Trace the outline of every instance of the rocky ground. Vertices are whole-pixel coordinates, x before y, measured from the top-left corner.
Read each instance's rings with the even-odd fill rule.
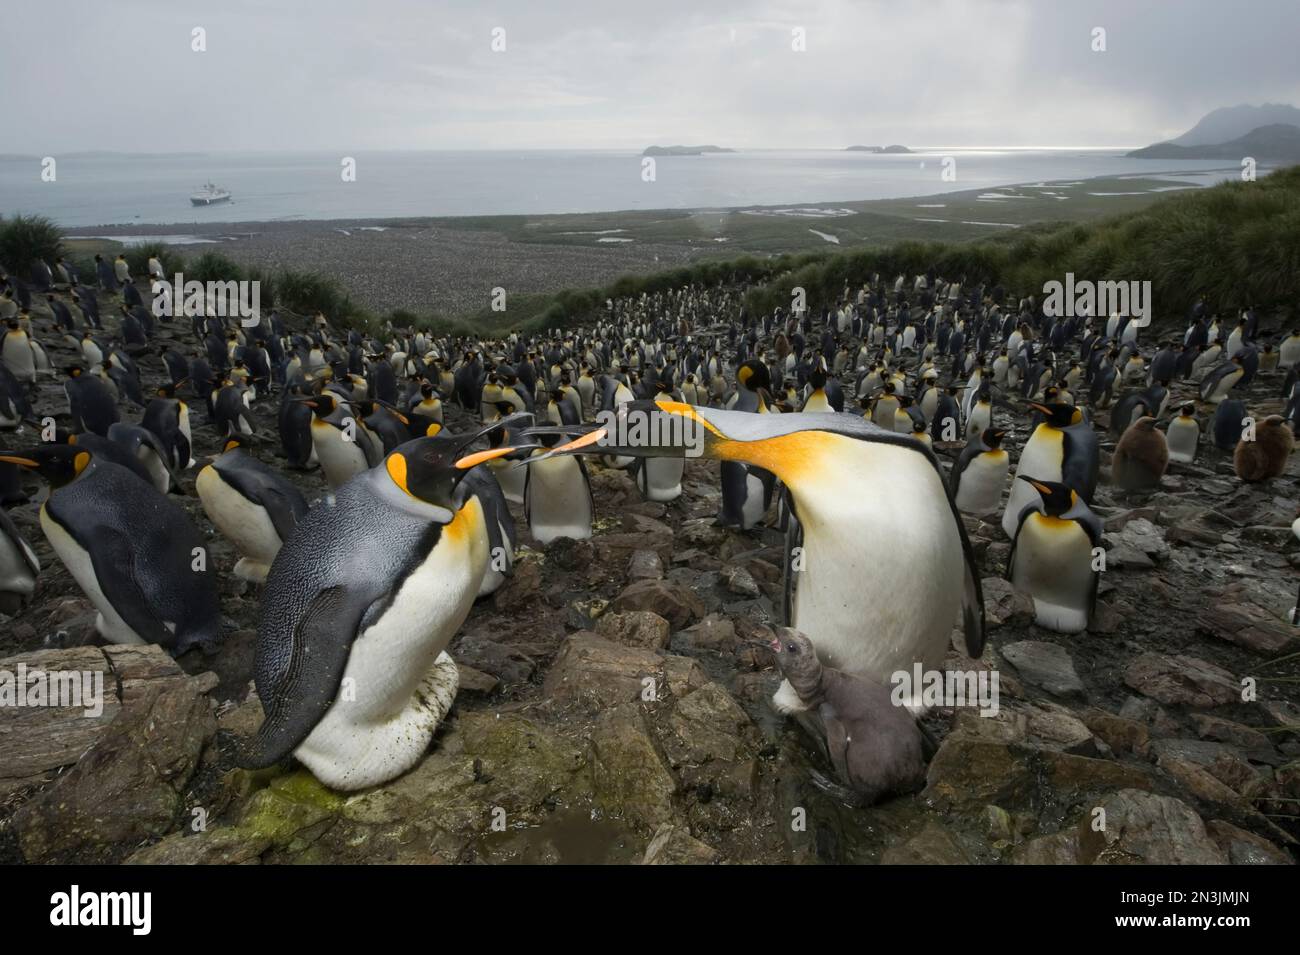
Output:
[[[813,784],[813,772],[832,774],[813,744],[767,702],[778,682],[765,641],[779,610],[782,537],[772,530],[744,535],[712,526],[718,502],[716,463],[689,462],[683,498],[669,505],[643,502],[626,473],[590,467],[599,523],[592,540],[533,544],[520,513],[521,555],[512,580],[477,605],[450,650],[461,669],[461,693],[424,761],[388,785],[354,794],[331,793],[302,768],[249,772],[233,766],[230,736],[257,727],[261,709],[249,685],[260,595],[228,574],[237,556],[206,520],[192,491],[180,500],[206,535],[223,578],[227,639],[220,654],[172,660],[157,648],[104,647],[94,634],[92,609],[43,539],[32,502],[9,511],[44,565],[34,604],[0,625],[0,668],[101,669],[110,697],[99,719],[55,709],[0,709],[0,862],[181,862],[1114,863],[1291,863],[1300,829],[1300,712],[1296,661],[1273,662],[1300,649],[1300,630],[1285,622],[1295,599],[1300,550],[1288,527],[1295,516],[1300,458],[1272,485],[1243,486],[1212,448],[1192,467],[1174,467],[1156,493],[1126,495],[1103,482],[1094,506],[1106,521],[1107,566],[1094,625],[1070,637],[1035,627],[1029,604],[1000,580],[1010,546],[995,522],[968,521],[984,582],[991,638],[981,661],[951,653],[950,667],[999,669],[1002,707],[994,719],[969,710],[933,712],[926,724],[941,741],[923,791],[869,808],[851,808]],[[272,401],[257,406],[266,459],[279,459]],[[1251,412],[1269,411],[1278,380],[1262,378],[1251,387]],[[58,367],[73,357],[36,314],[37,326]],[[41,384],[38,412],[62,410],[60,384]],[[311,500],[324,494],[323,478],[294,475]],[[217,435],[200,427],[195,440],[201,456],[214,453]],[[163,377],[160,361],[144,358],[147,385]],[[1011,447],[1024,441],[1024,421],[1017,421]]]
[[[273,270],[284,268],[320,273],[337,279],[352,297],[380,314],[402,308],[422,315],[461,316],[477,314],[491,307],[493,288],[504,287],[509,295],[549,293],[569,288],[603,287],[622,275],[652,273],[687,265],[700,257],[735,257],[739,251],[702,239],[695,247],[666,243],[597,244],[594,236],[588,245],[551,244],[512,240],[509,236],[489,229],[460,228],[435,220],[330,220],[314,221],[233,223],[203,225],[99,227],[79,230],[80,235],[175,234],[210,236],[220,243],[177,246],[188,259],[214,250],[244,265]],[[86,249],[115,245],[85,242]]]

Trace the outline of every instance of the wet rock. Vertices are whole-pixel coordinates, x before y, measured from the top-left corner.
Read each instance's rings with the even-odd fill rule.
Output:
[[[1077,829],[1073,828],[1033,839],[1016,848],[1012,854],[1011,863],[1021,865],[1073,865],[1078,863],[1079,841]]]
[[[492,596],[493,607],[499,612],[508,613],[518,611],[536,597],[540,593],[542,577],[540,562],[535,559],[518,561],[514,566],[512,573]]]
[[[623,645],[661,651],[667,647],[672,634],[669,622],[654,612],[642,610],[623,613],[608,613],[602,616],[597,623],[595,631],[599,636]]]
[[[134,853],[123,861],[129,865],[233,865],[258,863],[260,854],[272,845],[270,839],[237,827],[221,827],[191,835],[172,833],[159,842]]]
[[[177,825],[183,808],[182,792],[199,763],[200,754],[217,730],[211,701],[191,680],[147,689],[141,696],[129,702],[108,729],[56,784],[21,807],[13,819],[23,856],[30,862],[39,862],[68,851],[90,852],[117,844],[138,842],[163,835]]]
[[[1100,754],[1098,742],[1086,724],[1066,708],[1044,701],[1033,703],[1021,704],[1019,708],[1027,717],[1027,731],[1029,735],[1038,739],[1045,748],[1059,749],[1064,752],[1087,756],[1096,756]]]
[[[672,820],[674,815],[672,799],[677,787],[676,780],[661,756],[650,734],[643,711],[637,703],[615,706],[593,727],[590,737],[590,766],[595,799],[604,810],[644,832],[653,832],[661,825]]]
[[[1227,744],[1204,740],[1180,739],[1163,739],[1153,741],[1149,746],[1149,754],[1158,761],[1177,760],[1189,762],[1204,769],[1221,782],[1238,793],[1251,794],[1258,792],[1266,781],[1265,777],[1245,759],[1237,749]]]
[[[1205,608],[1201,628],[1221,639],[1261,654],[1272,655],[1293,652],[1300,648],[1300,631],[1278,619],[1266,610],[1251,602],[1238,585],[1233,585]]]
[[[602,534],[592,539],[591,543],[595,550],[597,566],[619,568],[626,566],[632,554],[639,550],[653,550],[665,565],[670,561],[674,543],[672,532],[650,533],[622,533]]]
[[[1034,787],[1035,773],[1032,756],[1028,751],[1013,748],[1004,743],[950,734],[943,742],[930,763],[924,797],[941,805],[976,806],[987,804],[1019,804]]]
[[[674,706],[668,722],[670,732],[664,743],[666,754],[673,765],[705,763],[711,761],[735,762],[747,750],[746,732],[753,729],[749,717],[723,688],[715,683],[710,683],[680,698]]]
[[[1231,674],[1219,666],[1185,655],[1173,656],[1156,653],[1145,653],[1129,664],[1124,677],[1127,686],[1164,704],[1182,704],[1202,709],[1239,701],[1241,688]]]
[[[646,579],[661,579],[664,575],[663,563],[656,552],[648,550],[639,550],[633,552],[629,560],[627,576],[629,580],[634,581]]]
[[[611,604],[610,609],[619,613],[638,610],[648,610],[657,613],[668,620],[674,631],[684,629],[694,621],[703,617],[706,611],[699,598],[686,587],[664,580],[641,580],[631,584],[620,593]]]
[[[714,849],[692,836],[686,827],[664,823],[656,830],[642,860],[642,865],[706,865],[715,863],[718,859],[718,853]]]
[[[935,821],[929,821],[920,833],[900,845],[890,847],[881,855],[880,865],[939,865],[970,864],[972,860],[943,825]]]
[[[517,684],[529,682],[538,665],[531,657],[517,649],[477,634],[466,634],[452,650],[451,654],[457,662],[492,675],[505,684]]]
[[[1121,788],[1149,789],[1153,787],[1152,775],[1145,767],[1131,763],[1124,763],[1109,759],[1101,759],[1048,750],[1041,751],[1041,763],[1049,781],[1056,790],[1068,793],[1111,791]]]
[[[485,695],[489,695],[496,690],[500,682],[498,678],[469,666],[457,662],[457,668],[459,676],[459,692]]]
[[[719,546],[726,538],[727,534],[724,528],[715,526],[711,520],[697,520],[683,523],[678,533],[678,540],[683,546],[705,549],[713,549]]]
[[[596,549],[590,540],[577,541],[570,538],[560,537],[546,545],[545,552],[547,563],[567,572],[585,571],[596,557]]]
[[[1107,567],[1136,568],[1149,568],[1168,557],[1169,547],[1165,540],[1163,530],[1146,518],[1138,518],[1127,522],[1117,533],[1106,533],[1105,540],[1111,545],[1106,554]]]
[[[1144,697],[1131,696],[1126,698],[1120,709],[1119,716],[1142,724],[1148,729],[1151,736],[1156,737],[1176,736],[1182,733],[1182,729],[1176,720],[1171,717],[1156,700]]]
[[[707,650],[722,653],[732,652],[737,643],[736,627],[729,618],[713,613],[707,615],[698,623],[682,632],[683,637],[687,640],[691,648],[698,650]]]
[[[743,566],[732,564],[723,567],[720,575],[729,592],[741,596],[756,597],[761,594],[760,588],[751,573]]]
[[[1191,715],[1191,721],[1201,739],[1228,743],[1248,751],[1269,752],[1273,750],[1273,745],[1266,734],[1239,723],[1234,722],[1212,714],[1195,713]]]
[[[630,533],[662,537],[665,534],[672,536],[672,530],[668,525],[657,519],[631,510],[622,511],[621,523],[624,530]]]
[[[590,794],[580,775],[585,763],[584,749],[544,725],[516,714],[477,711],[460,713],[431,754],[408,773],[383,786],[349,797],[338,812],[348,823],[376,827],[386,831],[422,833],[431,850],[455,853],[470,841],[491,831],[494,822],[501,819],[506,827],[542,825],[561,799],[581,802]]]
[[[1056,644],[1039,641],[1022,641],[1001,647],[999,653],[1013,666],[1024,681],[1059,697],[1082,696],[1085,689],[1075,670],[1072,658],[1065,648]]]
[[[1008,581],[1000,577],[986,577],[980,583],[985,602],[985,617],[987,629],[993,630],[1004,626],[1023,627],[1032,623],[1035,615],[1032,599],[1028,595],[1017,592]]]
[[[1293,865],[1294,861],[1287,852],[1268,840],[1222,820],[1211,820],[1204,825],[1210,837],[1221,850],[1226,853],[1230,864],[1239,865]]]
[[[571,601],[566,609],[565,624],[571,628],[581,630],[588,630],[593,628],[597,619],[604,613],[608,605],[608,601],[601,598],[589,598]]]
[[[689,657],[670,655],[663,659],[663,674],[670,693],[675,697],[680,698],[708,684],[710,680],[703,668],[694,660]]]
[[[648,677],[657,683],[662,679],[663,659],[660,654],[647,649],[624,646],[594,634],[580,631],[569,636],[546,675],[543,689],[547,696],[558,701],[596,707],[605,707],[641,699],[646,687],[645,681]]]
[[[1115,753],[1121,755],[1131,753],[1145,746],[1150,738],[1148,728],[1139,721],[1096,709],[1090,709],[1084,713],[1082,718],[1085,725]]]
[[[1193,761],[1173,756],[1162,756],[1156,762],[1157,768],[1164,772],[1176,781],[1191,795],[1202,802],[1216,805],[1233,806],[1241,806],[1245,803],[1240,795]]]
[[[1128,788],[1104,797],[1097,805],[1105,811],[1104,828],[1100,832],[1093,828],[1094,814],[1085,814],[1078,827],[1080,862],[1087,864],[1226,864],[1228,855],[1209,837],[1202,818],[1181,800]]]

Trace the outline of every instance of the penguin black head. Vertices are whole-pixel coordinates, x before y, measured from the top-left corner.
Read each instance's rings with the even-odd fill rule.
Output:
[[[26,452],[0,452],[0,463],[13,464],[35,472],[45,479],[54,487],[62,487],[77,478],[93,461],[89,452],[72,444],[45,444]]]
[[[770,390],[771,386],[770,372],[763,362],[753,359],[743,363],[737,370],[737,381],[739,385],[751,391],[759,391]]]
[[[1182,405],[1179,412],[1184,416],[1194,416],[1195,408],[1194,403],[1188,402]]]
[[[1029,407],[1043,414],[1048,424],[1055,428],[1064,428],[1079,423],[1082,419],[1082,413],[1073,405],[1058,402],[1053,404],[1030,403]]]
[[[1022,475],[1018,475],[1019,479],[1028,482],[1040,495],[1044,503],[1044,511],[1048,516],[1059,517],[1070,511],[1078,499],[1077,494],[1067,485],[1057,482],[1042,481]]]
[[[464,506],[467,496],[461,489],[461,482],[474,466],[520,450],[519,446],[503,444],[497,447],[466,454],[467,446],[505,423],[497,422],[487,428],[464,435],[448,436],[442,434],[414,439],[399,446],[386,457],[383,466],[390,480],[401,490],[415,500],[454,512]]]
[[[1003,429],[993,428],[988,428],[983,431],[980,438],[989,449],[998,449],[1007,432]]]

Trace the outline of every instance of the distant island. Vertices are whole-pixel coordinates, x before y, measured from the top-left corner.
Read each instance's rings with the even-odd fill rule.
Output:
[[[643,152],[642,156],[696,156],[708,153],[732,153],[736,150],[712,145],[689,146],[681,145],[661,146],[655,145],[646,148]]]
[[[1160,143],[1126,153],[1126,158],[1153,159],[1217,159],[1238,160],[1247,156],[1264,160],[1300,162],[1300,126],[1287,124],[1273,124],[1256,128],[1241,136],[1229,141],[1210,144],[1180,145],[1172,141]]]
[[[882,147],[876,146],[854,145],[846,148],[846,151],[851,151],[866,152],[878,154],[907,154],[913,152],[909,148],[903,145],[894,144]]]
[[[1168,141],[1177,146],[1196,146],[1224,144],[1242,137],[1262,127],[1282,124],[1300,127],[1300,109],[1286,104],[1265,104],[1258,106],[1243,104],[1213,110],[1196,123],[1190,131]]]

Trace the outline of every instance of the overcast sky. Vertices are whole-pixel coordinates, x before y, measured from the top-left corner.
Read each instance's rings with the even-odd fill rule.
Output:
[[[0,152],[43,154],[88,149],[155,151],[282,149],[639,148],[652,143],[712,143],[735,147],[838,147],[851,144],[970,145],[1138,145],[1179,135],[1212,108],[1244,102],[1300,102],[1300,0],[638,0],[453,0],[94,0],[46,0],[40,3],[6,3],[0,27],[0,88],[6,92]],[[206,30],[206,53],[191,50],[194,27]],[[1094,27],[1106,29],[1106,52],[1092,52]],[[505,29],[505,51],[492,52],[493,28]],[[793,29],[803,28],[807,50],[792,50]]]

